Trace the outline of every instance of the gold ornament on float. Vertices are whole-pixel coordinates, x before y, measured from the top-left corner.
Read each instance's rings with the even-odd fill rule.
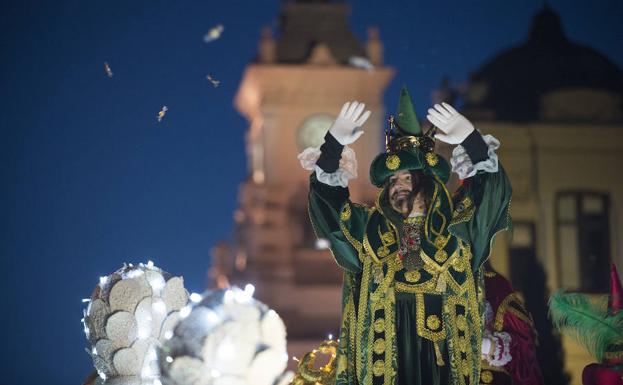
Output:
[[[298,365],[297,372],[291,384],[298,385],[324,385],[335,384],[336,370],[337,365],[336,360],[338,344],[336,340],[326,340],[321,343],[318,348],[311,351],[303,356]],[[319,354],[328,356],[328,361],[326,365],[315,368],[315,363],[316,359]]]

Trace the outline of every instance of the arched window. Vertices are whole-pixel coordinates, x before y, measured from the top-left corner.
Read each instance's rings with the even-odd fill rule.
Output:
[[[560,284],[563,288],[585,292],[607,292],[609,283],[608,277],[610,258],[609,198],[608,194],[596,192],[576,191],[560,192],[556,198],[557,266]]]

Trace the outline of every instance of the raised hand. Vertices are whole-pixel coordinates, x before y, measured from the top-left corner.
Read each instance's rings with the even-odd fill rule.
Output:
[[[371,113],[369,110],[362,114],[365,107],[365,104],[355,101],[351,102],[346,102],[343,106],[340,113],[330,128],[329,131],[334,138],[342,145],[347,145],[356,141],[364,132],[361,127],[369,117]]]
[[[449,144],[460,144],[474,131],[474,127],[472,123],[459,113],[450,105],[444,102],[440,105],[435,103],[434,108],[429,108],[428,111],[427,119],[442,132],[435,134],[435,138]]]

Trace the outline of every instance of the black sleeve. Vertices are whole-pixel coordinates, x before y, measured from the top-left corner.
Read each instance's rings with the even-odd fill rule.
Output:
[[[461,144],[465,149],[473,164],[483,161],[488,159],[488,146],[484,141],[480,133],[475,129]]]
[[[336,171],[339,167],[339,162],[341,158],[342,151],[344,146],[337,141],[328,131],[325,136],[325,140],[324,144],[320,147],[321,153],[319,158],[316,163],[322,170],[328,173],[332,173]]]

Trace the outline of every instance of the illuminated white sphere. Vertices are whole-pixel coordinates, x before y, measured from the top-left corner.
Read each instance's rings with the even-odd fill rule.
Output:
[[[149,261],[147,264],[125,265],[114,273],[99,278],[99,283],[87,303],[83,320],[85,333],[91,345],[88,350],[99,376],[95,383],[99,384],[114,385],[155,384],[159,376],[156,350],[171,332],[179,317],[179,311],[188,303],[188,293],[184,287],[182,278],[172,276]]]
[[[172,337],[164,342],[160,354],[160,363],[161,381],[163,385],[218,385],[222,384],[251,385],[272,385],[282,378],[287,364],[286,337],[285,325],[277,313],[252,297],[253,288],[250,284],[243,290],[236,288],[206,292],[194,303],[190,303],[173,332]]]

